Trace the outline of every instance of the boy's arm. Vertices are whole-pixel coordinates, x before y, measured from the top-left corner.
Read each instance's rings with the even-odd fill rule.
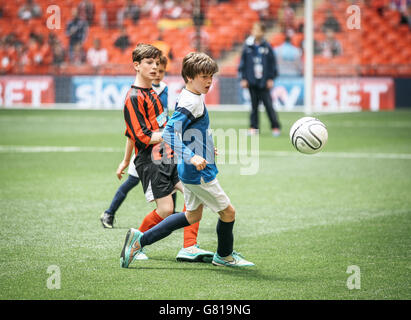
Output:
[[[239,77],[243,80],[247,79],[246,78],[246,65],[245,67],[246,59],[246,48],[244,45],[242,52],[240,61],[238,69],[239,75]]]
[[[132,153],[134,144],[132,140],[128,137],[127,138],[125,149],[124,157],[120,164],[119,164],[116,174],[119,180],[121,180],[123,174],[125,174],[124,170],[129,166],[130,160]]]
[[[185,146],[182,140],[185,130],[191,122],[188,116],[176,109],[171,118],[168,122],[163,132],[163,139],[179,157],[187,163],[189,163],[190,159],[195,155],[190,149]]]
[[[203,157],[193,154],[195,153],[185,146],[182,140],[185,131],[188,126],[191,122],[190,118],[182,112],[181,113],[182,109],[177,108],[173,114],[172,117],[165,127],[163,134],[163,138],[164,140],[178,156],[182,158],[182,160],[195,166],[198,171],[205,169],[207,162]]]

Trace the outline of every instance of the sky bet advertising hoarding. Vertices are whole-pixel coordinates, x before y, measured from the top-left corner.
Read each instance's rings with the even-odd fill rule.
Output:
[[[318,112],[351,112],[365,110],[373,111],[384,110],[391,110],[395,108],[395,96],[393,79],[389,78],[314,78],[313,99],[313,111]],[[292,111],[301,110],[304,104],[304,78],[277,78],[274,87],[271,91],[272,96],[276,110],[281,111]],[[248,90],[244,89],[240,89],[241,103],[247,105],[251,104]]]
[[[50,76],[0,76],[0,106],[9,107],[27,106],[30,107],[38,107],[42,105],[51,104],[55,103],[55,92],[54,79]]]
[[[76,76],[69,78],[65,77],[37,76],[0,76],[0,106],[7,107],[42,107],[51,108],[56,107],[55,102],[64,103],[73,108],[122,109],[126,94],[135,79],[133,76]],[[394,81],[390,78],[317,78],[314,80],[313,93],[314,111],[339,112],[391,110],[395,108],[395,98]],[[275,86],[271,91],[275,108],[279,111],[301,111],[304,103],[304,78],[283,78],[275,79]],[[205,97],[206,104],[212,108],[224,101],[223,108],[225,104],[243,105],[246,111],[250,105],[250,97],[247,89],[240,88],[238,79],[223,78],[215,77],[212,88]],[[168,104],[170,109],[174,108],[178,96],[185,83],[181,76],[168,76],[164,79],[168,86]]]
[[[118,77],[106,76],[102,77],[76,76],[72,78],[72,95],[74,99],[74,103],[80,108],[92,108],[111,109],[113,108],[122,109],[127,92],[135,81],[135,77],[130,77],[126,76]],[[184,86],[184,80],[179,76],[169,76],[164,79],[168,87],[168,104],[173,109],[178,96],[181,90]],[[215,79],[212,87],[206,96],[205,99],[206,104],[214,105],[219,103],[218,79]]]
[[[365,110],[373,111],[394,109],[394,84],[392,78],[318,78],[314,80],[313,96],[314,107],[313,111],[340,112],[349,112]],[[72,78],[73,101],[78,107],[99,108],[122,108],[126,93],[134,81],[134,77],[95,77],[79,76]],[[271,92],[275,106],[278,111],[300,111],[304,103],[304,78],[278,78]],[[239,103],[245,105],[251,105],[248,90],[240,89],[237,82],[237,88],[225,88],[224,92],[219,90],[219,80],[216,76],[212,87],[205,97],[206,105],[219,105],[220,96],[225,94],[233,96],[233,104]],[[177,97],[184,85],[182,78],[178,76],[169,76],[165,78],[169,91],[169,107],[174,108]],[[234,99],[237,92],[239,99]]]

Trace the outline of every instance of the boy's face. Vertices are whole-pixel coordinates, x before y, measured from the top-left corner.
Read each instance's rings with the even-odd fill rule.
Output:
[[[198,94],[207,94],[211,86],[213,79],[213,75],[201,74],[197,75],[196,75],[194,79],[187,79],[189,80],[188,85],[189,85],[189,89],[193,91]]]
[[[154,80],[153,81],[154,84],[158,85],[163,79],[165,75],[165,66],[162,64],[160,64],[157,71],[157,74]]]
[[[159,58],[145,58],[140,62],[134,61],[134,67],[138,74],[143,78],[147,80],[154,81],[157,76],[160,60]]]

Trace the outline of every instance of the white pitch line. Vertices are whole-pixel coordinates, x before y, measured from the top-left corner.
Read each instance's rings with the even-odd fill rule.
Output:
[[[325,151],[312,155],[304,155],[295,151],[274,151],[262,150],[255,153],[256,156],[284,157],[329,158],[360,159],[394,159],[411,160],[411,154],[407,153],[363,153],[341,152],[329,152]],[[87,152],[96,153],[122,153],[124,150],[120,148],[100,147],[65,146],[14,146],[0,145],[0,153],[47,153],[45,152],[54,153],[52,152],[59,153],[89,153]],[[220,157],[227,155],[238,155],[238,152],[219,152]],[[249,150],[245,156],[251,156]]]
[[[38,153],[51,152],[49,153],[56,152],[66,152],[70,153],[77,152],[94,152],[98,153],[123,152],[124,150],[120,148],[91,147],[69,146],[64,147],[62,146],[8,146],[0,145],[0,153]]]

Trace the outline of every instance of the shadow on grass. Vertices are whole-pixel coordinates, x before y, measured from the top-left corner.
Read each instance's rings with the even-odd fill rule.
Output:
[[[231,267],[225,267],[215,266],[210,263],[198,262],[184,262],[170,261],[169,259],[161,258],[149,258],[157,262],[162,262],[172,263],[172,265],[164,266],[143,265],[149,261],[134,262],[128,269],[137,270],[143,270],[148,271],[152,270],[175,271],[198,271],[209,272],[211,277],[215,276],[217,274],[223,274],[226,276],[236,278],[236,280],[244,279],[242,280],[275,281],[300,282],[306,282],[308,280],[301,277],[285,277],[282,275],[278,275],[272,274],[273,270],[261,270],[258,266],[237,268]],[[136,264],[140,263],[140,265]]]

